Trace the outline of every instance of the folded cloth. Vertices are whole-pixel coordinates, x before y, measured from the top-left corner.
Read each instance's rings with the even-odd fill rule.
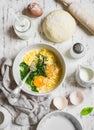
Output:
[[[0,90],[1,88],[0,97],[0,105],[6,108],[10,113],[12,117],[13,122],[17,124],[22,126],[26,125],[31,126],[29,125],[33,126],[36,125],[43,116],[51,111],[50,109],[51,97],[45,96],[37,96],[29,95],[23,92],[20,93],[20,96],[18,101],[14,104],[10,104],[8,101],[8,97],[12,91],[15,85],[16,85],[13,79],[12,72],[12,60],[10,59],[5,59],[4,61],[2,60],[1,59],[2,63],[0,62],[1,69],[0,74]]]

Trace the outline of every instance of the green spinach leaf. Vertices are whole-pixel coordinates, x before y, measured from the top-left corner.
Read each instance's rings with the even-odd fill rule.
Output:
[[[19,66],[20,66],[20,73],[21,79],[22,81],[30,70],[29,66],[24,62],[21,62]]]
[[[30,87],[32,91],[38,92],[38,90],[37,90],[35,85],[34,87],[34,84],[32,82],[35,76],[38,76],[38,72],[37,71],[33,71],[33,73],[32,71],[26,80],[26,82]],[[21,62],[20,65],[20,73],[21,79],[22,81],[30,70],[30,68],[25,62]]]
[[[45,61],[47,61],[47,57],[42,55],[40,53],[36,55],[37,59],[38,59],[36,65],[36,71],[31,72],[27,79],[26,78],[26,82],[30,87],[32,91],[38,92],[37,88],[36,87],[35,85],[34,87],[33,81],[35,76],[37,76],[41,75],[46,77],[45,67],[46,67]],[[25,62],[21,62],[20,65],[20,73],[21,79],[22,81],[30,70],[30,68]]]
[[[31,90],[35,92],[40,92],[35,88],[37,87],[32,84],[31,85]]]

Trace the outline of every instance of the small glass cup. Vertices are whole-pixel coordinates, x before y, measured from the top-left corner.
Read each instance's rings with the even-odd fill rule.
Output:
[[[7,109],[3,108],[5,107],[0,106],[0,130],[4,130],[8,128],[10,129],[11,120],[11,116],[9,112],[8,113]]]
[[[31,37],[32,33],[32,27],[31,23],[32,25],[30,18],[24,15],[19,15],[18,17],[18,21],[16,18],[13,26],[14,28],[14,30],[17,36],[22,39],[29,39]]]

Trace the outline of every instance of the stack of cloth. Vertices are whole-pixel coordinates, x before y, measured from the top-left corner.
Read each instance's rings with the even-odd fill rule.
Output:
[[[48,96],[35,96],[27,94],[23,92],[20,93],[20,96],[18,101],[13,104],[9,103],[8,98],[14,88],[17,86],[15,82],[14,81],[12,73],[12,60],[10,59],[1,59],[0,62],[0,69],[1,67],[0,74],[0,106],[2,106],[7,109],[9,113],[10,113],[12,118],[12,122],[18,125],[25,126],[29,126],[33,127],[33,126],[35,127],[42,117],[51,111],[50,107],[51,101],[52,99],[50,95]]]

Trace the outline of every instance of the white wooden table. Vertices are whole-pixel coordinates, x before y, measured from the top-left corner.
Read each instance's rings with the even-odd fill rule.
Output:
[[[25,9],[29,3],[34,2],[36,1],[34,0],[0,0],[0,59],[3,57],[7,57],[14,59],[14,58],[17,54],[23,47],[31,45],[37,43],[46,43],[51,45],[52,44],[61,51],[62,54],[64,54],[67,65],[67,74],[66,79],[62,86],[62,91],[63,95],[64,95],[68,94],[74,90],[80,89],[80,90],[84,92],[85,98],[84,102],[81,105],[77,106],[68,106],[66,109],[66,111],[72,114],[77,117],[77,119],[81,122],[83,129],[84,130],[94,130],[94,117],[92,116],[80,117],[80,114],[79,114],[83,107],[90,106],[94,106],[94,89],[84,89],[80,87],[79,86],[75,81],[74,76],[75,69],[77,68],[78,64],[88,64],[86,65],[92,64],[94,67],[94,36],[92,36],[79,24],[78,23],[77,29],[75,33],[71,39],[63,43],[59,44],[55,44],[46,40],[45,39],[42,35],[40,24],[41,26],[41,21],[50,11],[63,8],[61,5],[54,0],[37,0],[38,3],[42,6],[44,10],[44,14],[41,17],[37,18],[31,18],[34,23],[33,30],[34,30],[29,40],[20,40],[15,34],[12,28],[14,17],[9,13],[9,9],[12,8],[14,9],[14,12],[19,14],[25,13]],[[88,51],[86,55],[82,58],[78,60],[71,59],[69,53],[69,51],[70,47],[76,42],[80,42],[87,46],[88,47]],[[94,17],[94,0],[79,0],[79,1],[85,9],[86,8]],[[11,129],[9,130],[27,130],[31,128],[17,126],[13,124],[11,124]]]

